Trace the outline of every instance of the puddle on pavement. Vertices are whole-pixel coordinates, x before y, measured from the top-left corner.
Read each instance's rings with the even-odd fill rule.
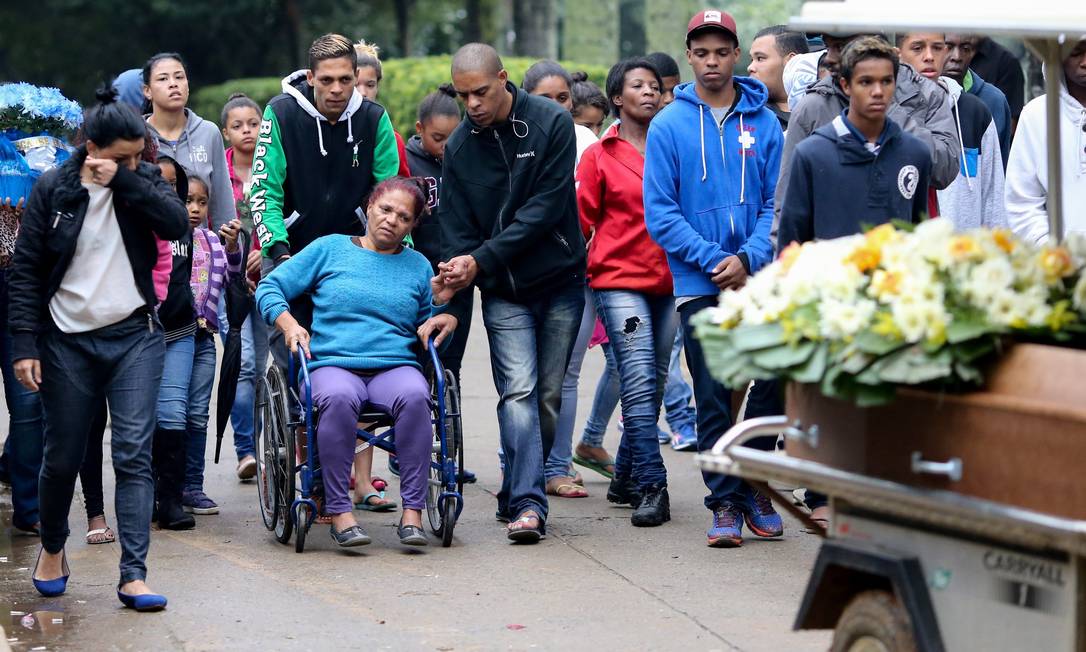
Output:
[[[17,534],[11,523],[10,492],[4,486],[0,491],[0,624],[3,628],[3,637],[12,650],[17,652],[61,649],[66,630],[71,630],[74,620],[66,610],[72,606],[70,598],[43,598],[35,592],[29,580],[38,549],[38,538]]]

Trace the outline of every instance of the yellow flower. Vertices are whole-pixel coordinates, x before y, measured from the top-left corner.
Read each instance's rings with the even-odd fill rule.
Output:
[[[1002,228],[992,229],[991,235],[994,242],[1000,249],[1006,253],[1011,253],[1017,248],[1017,244],[1010,230]]]
[[[1056,303],[1046,319],[1046,325],[1050,327],[1052,331],[1059,331],[1077,320],[1077,316],[1070,308],[1070,302],[1067,300],[1061,300]]]
[[[895,322],[891,313],[879,311],[875,316],[874,324],[870,330],[876,334],[898,340],[902,339],[902,334]]]
[[[787,273],[791,268],[801,253],[802,246],[797,242],[793,241],[783,250],[781,252],[779,256],[779,261],[783,272]]]
[[[874,269],[878,266],[881,259],[881,248],[868,241],[855,249],[846,257],[844,262],[854,265],[859,272],[865,273]]]
[[[892,224],[886,223],[868,231],[865,236],[868,245],[880,249],[889,243],[900,239],[900,234]]]
[[[881,298],[887,295],[897,295],[900,291],[902,278],[900,273],[881,269],[877,269],[873,274],[871,283],[871,287],[874,291],[876,296]]]
[[[1040,266],[1044,273],[1046,282],[1053,285],[1061,279],[1070,275],[1074,272],[1074,268],[1070,253],[1065,247],[1046,247],[1041,250],[1039,262]]]
[[[971,259],[977,257],[981,254],[981,249],[979,244],[973,237],[966,235],[961,235],[951,238],[949,245],[949,251],[952,258],[959,261]]]

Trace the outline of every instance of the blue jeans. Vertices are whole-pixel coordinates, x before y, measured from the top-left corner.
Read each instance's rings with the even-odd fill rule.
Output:
[[[242,346],[241,364],[234,404],[231,413],[231,423],[236,454],[239,461],[245,457],[255,455],[254,432],[254,405],[256,384],[266,371],[268,356],[268,327],[264,322],[254,302],[254,306],[240,329]],[[225,343],[229,329],[229,325],[224,307],[221,305],[219,315],[220,335]]]
[[[184,490],[202,490],[203,486],[210,399],[215,379],[216,363],[216,349],[214,336],[205,331],[198,331],[195,336],[193,360],[190,380],[187,422],[186,453],[187,457]]]
[[[731,391],[715,380],[706,364],[700,343],[695,337],[690,321],[697,312],[717,304],[717,296],[699,297],[680,306],[679,311],[683,330],[687,364],[691,374],[697,413],[697,451],[705,451],[711,449],[718,439],[732,424],[731,403]],[[703,479],[710,493],[705,499],[706,508],[713,510],[727,503],[740,504],[751,499],[752,488],[741,478],[702,470]],[[776,437],[757,437],[746,445],[763,450],[773,450]]]
[[[9,429],[4,448],[12,487],[13,523],[17,528],[29,529],[39,522],[38,481],[41,466],[44,436],[43,411],[39,395],[26,389],[15,378],[12,355],[12,338],[7,328],[8,293],[7,274],[0,269],[0,328],[4,329],[0,337],[0,369],[2,373],[6,403],[9,414]]]
[[[42,546],[53,555],[63,550],[68,534],[68,516],[78,472],[83,461],[93,412],[107,400],[111,419],[111,451],[116,480],[115,501],[118,535],[121,547],[120,583],[145,579],[153,495],[151,452],[155,421],[155,408],[163,369],[164,349],[162,328],[149,315],[135,315],[116,324],[87,333],[67,334],[52,329],[39,339],[43,380],[41,397],[46,417],[44,454],[39,483]]]
[[[667,477],[657,437],[657,422],[677,325],[673,298],[669,296],[654,296],[627,290],[596,290],[595,295],[598,312],[606,329],[619,374],[622,412],[624,428],[616,464],[616,474],[631,478],[644,490],[666,487]]]
[[[597,383],[593,403],[580,442],[589,447],[602,447],[607,427],[620,399],[620,389],[618,371],[611,345],[608,341],[600,345],[605,359],[605,366]]]
[[[512,519],[529,509],[537,511],[541,522],[546,520],[547,508],[543,467],[553,445],[561,402],[562,384],[584,309],[583,281],[578,279],[539,298],[523,302],[514,302],[494,296],[483,295],[482,310],[488,337],[494,381],[499,398],[497,410],[501,443],[505,459],[502,487],[498,495],[498,515]]]
[[[591,289],[586,285],[584,289],[585,297],[585,305],[572,352],[563,380],[561,406],[554,444],[545,464],[545,479],[568,476],[572,462],[572,442],[577,410],[580,373],[590,340],[595,329],[596,311]]]
[[[694,428],[696,421],[696,410],[689,404],[693,396],[693,391],[683,378],[681,360],[683,341],[683,333],[681,328],[677,328],[670,358],[667,380],[664,391],[663,404],[668,425],[673,433],[678,433],[685,428]]]

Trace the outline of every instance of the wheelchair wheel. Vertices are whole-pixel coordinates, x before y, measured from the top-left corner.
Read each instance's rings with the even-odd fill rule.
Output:
[[[445,490],[446,485],[443,471],[445,459],[442,458],[440,441],[435,437],[432,455],[432,462],[442,468],[437,470],[431,465],[426,502],[428,519],[433,533],[442,538],[443,546],[448,547],[452,541],[452,532],[455,526],[457,503],[453,500],[447,500],[442,505],[439,498]],[[451,372],[446,371],[445,410],[446,451],[447,459],[454,462],[454,471],[457,475],[455,483],[457,493],[463,493],[463,483],[459,473],[463,466],[462,425],[460,415],[460,396],[455,378]],[[436,392],[437,382],[431,384]],[[437,405],[436,396],[433,404]]]
[[[300,502],[294,512],[294,517],[296,521],[295,544],[295,549],[296,553],[302,553],[304,549],[306,536],[309,528],[309,507],[305,502]]]
[[[274,451],[276,450],[273,433],[279,429],[280,425],[270,404],[270,392],[267,378],[262,377],[257,380],[254,405],[254,424],[256,424],[255,441],[257,469],[256,482],[260,509],[263,522],[267,530],[274,530],[276,526],[276,517],[279,508],[278,497],[272,472],[275,461]]]
[[[263,421],[262,438],[266,443],[272,490],[274,491],[272,526],[277,541],[283,544],[289,544],[294,524],[290,512],[295,495],[295,437],[287,416],[289,393],[281,371],[273,364],[268,370],[264,382],[268,399],[263,410]]]

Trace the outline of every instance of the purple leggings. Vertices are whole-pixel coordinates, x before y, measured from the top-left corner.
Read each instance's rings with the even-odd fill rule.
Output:
[[[334,515],[351,512],[353,507],[348,494],[352,463],[355,451],[358,416],[364,407],[387,413],[394,418],[395,442],[400,468],[400,493],[404,509],[424,509],[433,436],[431,416],[430,388],[421,372],[414,367],[402,366],[371,375],[362,375],[339,367],[321,367],[312,372],[311,379],[314,405],[320,412],[317,430],[318,451],[324,482],[326,515]]]

